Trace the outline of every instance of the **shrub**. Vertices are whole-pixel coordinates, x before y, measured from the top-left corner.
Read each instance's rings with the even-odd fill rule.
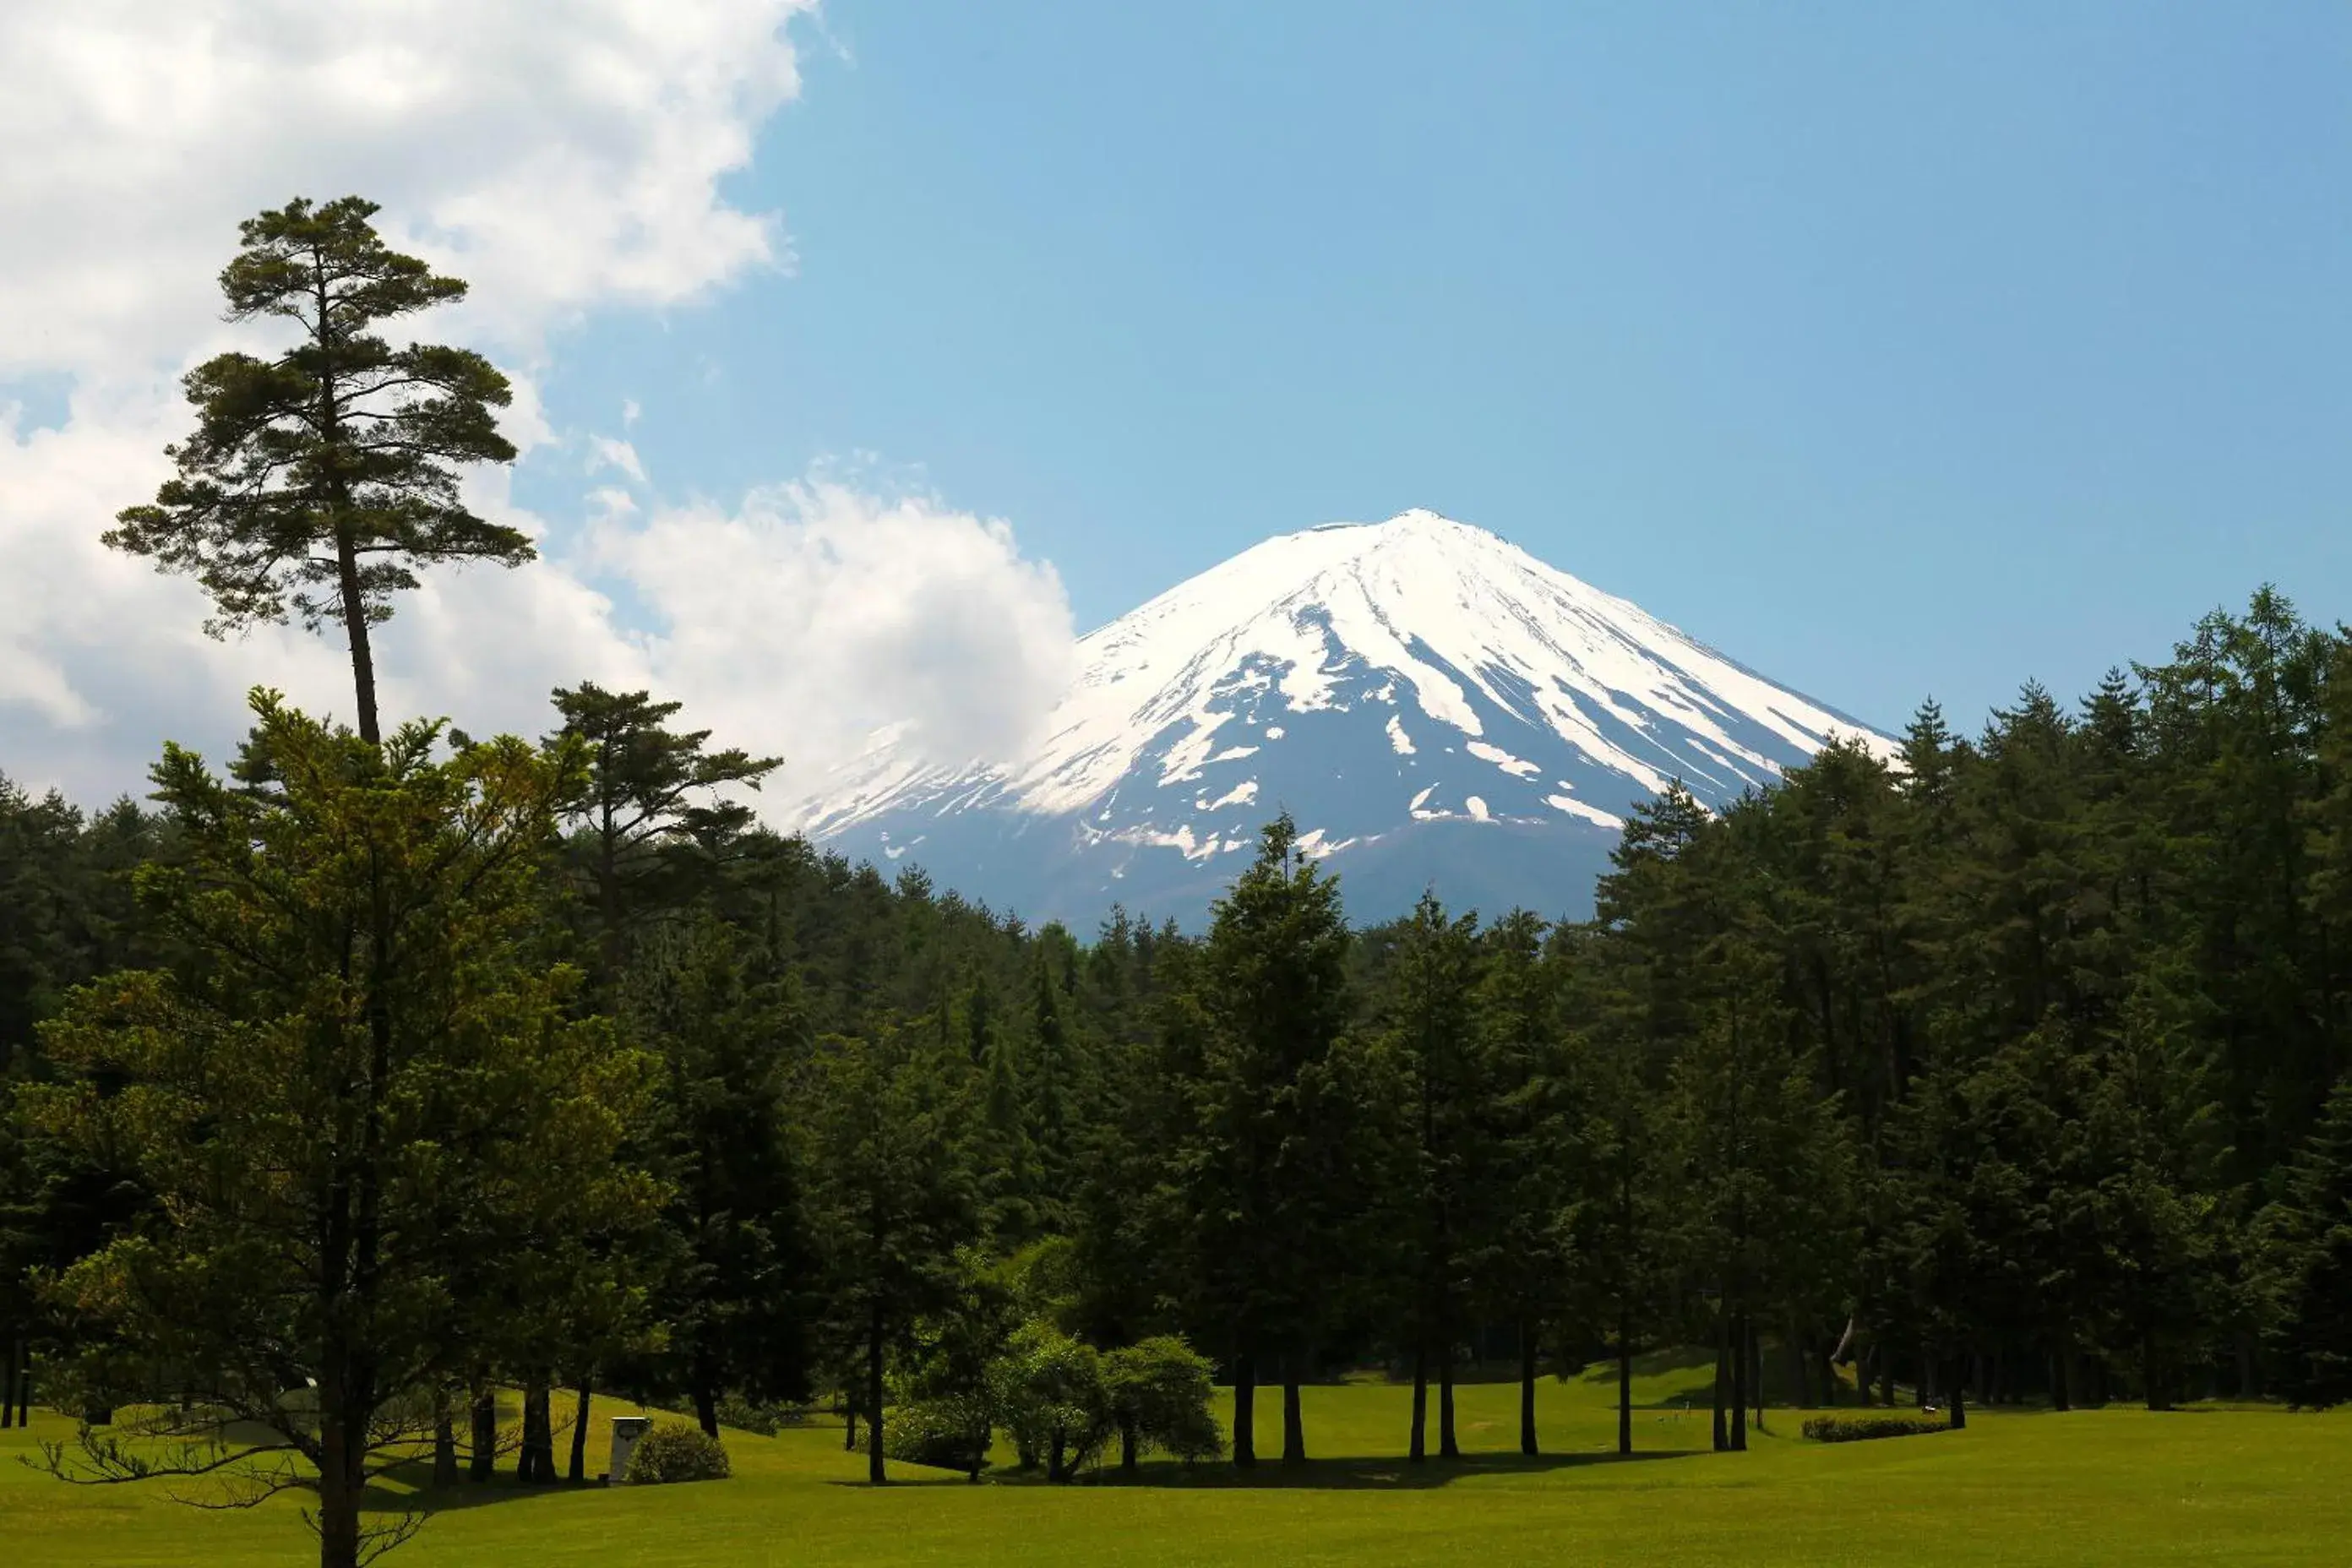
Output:
[[[1916,1414],[1889,1412],[1866,1415],[1820,1415],[1803,1422],[1803,1436],[1822,1442],[1839,1442],[1912,1436],[1949,1430],[1948,1423],[1943,1419]]]
[[[1098,1453],[1113,1429],[1099,1352],[1041,1320],[1018,1330],[990,1373],[990,1398],[1023,1455],[1045,1459],[1051,1481],[1072,1480]]]
[[[728,1393],[718,1401],[715,1414],[722,1426],[772,1438],[783,1426],[799,1424],[800,1413],[792,1406],[756,1403],[736,1393]]]
[[[1212,1365],[1178,1336],[1159,1336],[1106,1354],[1102,1359],[1104,1380],[1115,1419],[1136,1436],[1138,1447],[1156,1448],[1187,1463],[1221,1457],[1224,1438],[1212,1409]]]
[[[977,1398],[939,1397],[894,1405],[887,1414],[884,1446],[887,1457],[914,1464],[960,1471],[974,1477],[987,1464],[986,1454],[992,1433],[986,1402]]]
[[[630,1485],[655,1484],[727,1479],[732,1474],[724,1447],[718,1439],[704,1433],[698,1426],[682,1422],[665,1422],[656,1425],[642,1436],[629,1457],[625,1480]]]

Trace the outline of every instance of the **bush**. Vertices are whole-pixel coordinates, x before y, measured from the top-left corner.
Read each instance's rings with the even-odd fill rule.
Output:
[[[800,1413],[792,1406],[756,1403],[736,1393],[728,1393],[718,1401],[715,1415],[723,1426],[751,1432],[759,1436],[773,1437],[783,1426],[799,1424]]]
[[[1104,1381],[1116,1421],[1136,1436],[1139,1447],[1156,1448],[1188,1464],[1222,1456],[1224,1439],[1212,1409],[1212,1366],[1179,1336],[1159,1336],[1108,1353],[1102,1358]]]
[[[629,1457],[625,1479],[629,1485],[643,1485],[727,1479],[732,1474],[723,1445],[696,1426],[681,1422],[666,1422],[656,1425],[642,1436]]]
[[[990,1398],[1025,1462],[1044,1459],[1050,1481],[1068,1482],[1097,1456],[1113,1429],[1099,1352],[1043,1321],[1034,1321],[1016,1331],[990,1372]]]
[[[1805,1421],[1802,1427],[1804,1437],[1823,1442],[1839,1442],[1912,1436],[1950,1430],[1948,1421],[1937,1417],[1907,1413],[1890,1412],[1867,1415],[1818,1416]]]
[[[884,1449],[889,1458],[974,1475],[987,1464],[986,1454],[992,1433],[986,1403],[977,1398],[941,1397],[910,1402],[891,1407],[886,1414]],[[870,1445],[870,1425],[866,1441]]]

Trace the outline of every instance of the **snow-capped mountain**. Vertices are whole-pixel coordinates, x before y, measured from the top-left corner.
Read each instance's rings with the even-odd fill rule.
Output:
[[[1634,606],[1539,562],[1492,533],[1420,510],[1375,524],[1333,524],[1265,541],[1083,638],[1080,674],[1026,756],[953,769],[916,763],[888,729],[794,814],[809,837],[856,859],[920,864],[935,883],[1037,921],[1058,917],[1087,931],[1114,906],[1192,926],[1250,858],[1264,822],[1287,808],[1307,848],[1338,872],[1351,918],[1375,921],[1403,910],[1431,884],[1452,907],[1582,914],[1627,810],[1679,777],[1702,801],[1720,805],[1845,735],[1891,753],[1892,742],[1843,714],[1760,677]]]

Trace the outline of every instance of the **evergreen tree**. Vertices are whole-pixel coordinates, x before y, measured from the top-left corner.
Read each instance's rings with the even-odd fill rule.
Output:
[[[1433,893],[1424,893],[1400,941],[1391,969],[1385,1043],[1402,1089],[1402,1144],[1396,1204],[1396,1239],[1403,1336],[1414,1375],[1408,1457],[1415,1464],[1424,1459],[1427,1387],[1433,1362],[1440,1382],[1440,1451],[1443,1458],[1459,1458],[1453,1395],[1454,1347],[1464,1333],[1493,1227],[1483,1225],[1485,1202],[1490,1199],[1487,1088],[1475,1030],[1475,917],[1449,918]]]
[[[466,285],[385,246],[371,223],[377,206],[353,195],[318,205],[300,198],[241,224],[241,248],[219,278],[233,322],[276,317],[299,329],[299,341],[273,361],[232,351],[194,368],[183,382],[200,420],[193,436],[167,450],[179,470],[150,504],[126,509],[104,538],[110,546],[154,558],[162,570],[194,574],[212,600],[214,635],[297,616],[310,628],[339,624],[350,643],[359,734],[371,744],[381,742],[371,627],[390,616],[392,594],[415,586],[418,566],[475,561],[517,565],[535,553],[522,531],[474,515],[458,496],[459,465],[511,462],[516,449],[497,431],[493,411],[511,402],[507,379],[477,353],[436,344],[394,348],[375,331],[381,323],[464,298]]]
[[[615,983],[635,934],[648,920],[683,907],[709,889],[720,858],[752,822],[751,808],[724,792],[757,788],[781,759],[753,757],[740,748],[708,751],[709,731],[678,731],[667,727],[683,706],[677,701],[656,702],[645,691],[614,694],[584,681],[552,694],[563,724],[549,744],[569,738],[580,743],[587,759],[586,786],[566,813],[572,835],[567,859],[580,884],[597,940],[606,984]]]
[[[891,1356],[912,1346],[921,1320],[954,1299],[960,1285],[959,1256],[979,1235],[978,1192],[967,1158],[969,1106],[964,1075],[895,1029],[885,1027],[870,1038],[830,1037],[817,1046],[810,1210],[826,1274],[826,1300],[836,1352],[859,1362],[858,1401],[868,1425],[869,1479],[877,1486],[887,1481],[886,1390]]]
[[[1536,1381],[1547,1334],[1565,1327],[1590,1261],[1578,1246],[1595,1181],[1590,1137],[1593,1083],[1587,1037],[1568,1027],[1562,997],[1565,965],[1542,921],[1525,910],[1512,910],[1485,931],[1475,1004],[1483,1093],[1482,1136],[1487,1141],[1474,1227],[1476,1287],[1481,1304],[1515,1326],[1520,1354],[1520,1452],[1537,1455]]]
[[[1190,1271],[1197,1318],[1224,1355],[1235,1392],[1234,1463],[1255,1466],[1254,1396],[1261,1372],[1273,1362],[1284,1389],[1284,1462],[1303,1463],[1306,1445],[1298,1394],[1353,1262],[1350,1246],[1363,1208],[1347,1164],[1350,1093],[1340,1046],[1352,1010],[1346,980],[1349,937],[1334,881],[1298,851],[1296,828],[1286,816],[1265,828],[1257,858],[1216,906],[1198,978],[1204,1026],[1195,1126],[1183,1158],[1193,1215]]]
[[[676,1247],[658,1302],[669,1331],[663,1380],[685,1390],[706,1433],[719,1435],[718,1401],[729,1391],[762,1404],[803,1397],[807,1383],[806,1321],[814,1281],[803,1225],[791,1093],[806,1057],[797,994],[789,978],[764,982],[753,973],[740,936],[708,915],[656,940],[634,968],[624,1014],[634,1035],[661,1063],[661,1084],[647,1144],[672,1191],[663,1231]]]
[[[569,1015],[573,976],[534,953],[539,881],[566,781],[559,766],[511,739],[469,747],[437,763],[432,728],[408,725],[381,746],[326,729],[263,694],[239,772],[260,787],[226,784],[190,753],[169,747],[154,778],[184,840],[186,865],[152,868],[142,888],[179,958],[169,969],[121,973],[79,991],[44,1037],[64,1076],[28,1090],[33,1120],[52,1137],[127,1160],[159,1201],[130,1228],[61,1276],[56,1300],[107,1339],[77,1370],[94,1400],[151,1400],[166,1390],[194,1402],[151,1405],[131,1442],[88,1436],[78,1457],[52,1449],[51,1469],[83,1480],[214,1474],[263,1493],[310,1475],[323,1568],[351,1568],[416,1522],[363,1528],[360,1499],[370,1477],[422,1451],[451,1344],[478,1321],[450,1291],[486,1237],[584,1232],[593,1221],[649,1205],[652,1184],[611,1158],[642,1097],[644,1060]],[[548,1297],[592,1287],[577,1276],[540,1279]]]
[[[2325,1408],[2352,1401],[2352,1076],[2332,1092],[2319,1123],[2288,1167],[2284,1193],[2262,1215],[2263,1260],[2274,1310],[2268,1336],[2279,1365],[2281,1391],[2299,1408]]]

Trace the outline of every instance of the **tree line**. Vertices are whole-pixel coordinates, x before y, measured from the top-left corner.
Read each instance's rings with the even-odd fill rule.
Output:
[[[355,1564],[415,1525],[362,1519],[367,1482],[394,1465],[433,1479],[584,1477],[587,1400],[599,1388],[690,1409],[705,1427],[829,1397],[877,1482],[893,1457],[981,1472],[997,1436],[1053,1480],[1149,1451],[1255,1468],[1260,1390],[1279,1402],[1282,1462],[1309,1458],[1302,1386],[1365,1365],[1410,1378],[1409,1458],[1456,1457],[1455,1380],[1500,1360],[1517,1376],[1526,1452],[1542,1377],[1611,1364],[1630,1452],[1633,1358],[1653,1348],[1712,1352],[1715,1446],[1742,1448],[1771,1384],[1794,1402],[2082,1403],[2225,1394],[2336,1404],[2351,1378],[2352,637],[2308,626],[2270,592],[2067,709],[2033,686],[1969,739],[1925,707],[1892,760],[1844,744],[1718,813],[1675,787],[1633,814],[1589,921],[1449,911],[1434,889],[1406,919],[1351,928],[1335,879],[1279,818],[1200,933],[1118,914],[1084,940],[764,829],[749,801],[779,761],[719,745],[650,693],[562,689],[535,739],[379,721],[367,633],[425,565],[528,561],[529,542],[464,507],[457,466],[502,458],[498,373],[462,350],[387,346],[377,326],[463,290],[382,245],[362,201],[262,214],[223,278],[233,312],[289,321],[298,341],[277,361],[223,355],[188,378],[200,423],[154,504],[128,510],[109,540],[199,579],[226,628],[293,615],[350,634],[356,731],[256,693],[251,734],[224,768],[167,744],[148,802],[93,814],[0,785],[0,1332],[11,1421],[32,1395],[92,1419],[48,1461],[71,1480],[212,1476],[234,1501],[314,1488],[323,1563]],[[1230,1439],[1206,1418],[1212,1377],[1232,1387]]]

